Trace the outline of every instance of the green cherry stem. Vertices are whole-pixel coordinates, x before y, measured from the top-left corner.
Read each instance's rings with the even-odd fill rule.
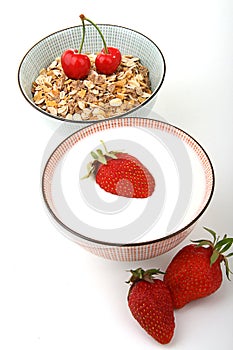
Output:
[[[82,51],[83,46],[85,38],[85,27],[84,20],[82,20],[82,39],[79,50],[79,53],[83,52]]]
[[[83,24],[85,20],[94,26],[99,33],[103,42],[105,53],[106,54],[108,54],[108,50],[106,42],[104,37],[98,26],[91,20],[88,18],[87,18],[82,14],[79,16]]]

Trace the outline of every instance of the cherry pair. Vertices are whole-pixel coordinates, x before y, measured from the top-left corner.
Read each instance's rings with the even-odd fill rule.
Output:
[[[71,79],[81,79],[85,78],[88,74],[90,70],[91,65],[89,57],[86,55],[81,53],[84,42],[85,36],[85,21],[89,22],[96,28],[100,35],[102,39],[104,47],[100,53],[96,56],[95,62],[96,68],[98,72],[104,74],[109,75],[113,74],[121,63],[121,55],[120,51],[116,48],[112,47],[107,47],[106,42],[104,38],[102,33],[96,24],[82,14],[79,16],[82,22],[83,33],[82,37],[82,41],[80,46],[79,51],[75,49],[73,50],[69,49],[64,52],[61,57],[61,61],[62,67],[67,77]]]

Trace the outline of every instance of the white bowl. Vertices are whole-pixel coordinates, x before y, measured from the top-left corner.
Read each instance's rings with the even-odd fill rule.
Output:
[[[119,118],[91,124],[67,137],[51,154],[43,170],[42,179],[42,188],[43,198],[50,217],[56,226],[63,234],[89,251],[105,258],[116,260],[130,261],[148,259],[164,253],[173,248],[183,240],[191,231],[198,220],[207,208],[212,198],[214,187],[214,172],[210,159],[200,144],[184,131],[167,123],[152,119],[133,117]],[[143,199],[127,198],[109,194],[104,191],[91,179],[79,180],[86,172],[85,166],[90,160],[90,152],[100,146],[100,140],[104,140],[109,149],[122,149],[138,158],[150,171],[154,176],[156,184],[155,190],[151,197]]]

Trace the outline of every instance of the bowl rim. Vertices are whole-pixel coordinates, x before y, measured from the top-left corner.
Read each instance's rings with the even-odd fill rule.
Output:
[[[87,125],[71,134],[62,141],[53,151],[50,155],[45,164],[43,170],[41,178],[41,186],[42,196],[45,204],[50,214],[61,227],[66,230],[73,235],[78,237],[83,240],[96,244],[108,247],[134,247],[145,246],[158,243],[166,240],[176,236],[190,228],[196,223],[206,210],[210,203],[213,196],[215,185],[215,174],[213,165],[206,151],[197,140],[188,133],[182,129],[170,123],[150,118],[141,117],[135,116],[137,117],[129,117],[123,119],[141,119],[151,121],[156,121],[162,124],[175,129],[183,133],[196,143],[205,156],[209,164],[211,170],[212,178],[212,183],[210,192],[209,197],[204,206],[199,212],[193,220],[186,225],[180,229],[166,236],[157,239],[140,242],[124,243],[119,243],[103,241],[97,239],[91,238],[77,232],[69,227],[60,220],[53,211],[50,206],[48,202],[46,197],[44,188],[46,169],[53,155],[58,148],[71,137],[75,134],[92,126],[91,125]],[[105,123],[108,121],[98,121],[97,124]]]
[[[73,26],[58,30],[44,37],[35,43],[25,54],[21,60],[19,65],[17,77],[18,79],[18,84],[21,92],[24,97],[30,105],[40,112],[49,117],[57,120],[63,122],[79,124],[85,123],[90,124],[95,123],[101,121],[101,120],[94,121],[92,120],[79,121],[75,120],[63,119],[57,116],[51,114],[43,110],[36,105],[27,95],[24,90],[22,86],[20,77],[21,73],[21,69],[24,62],[27,56],[38,44],[56,34],[76,28],[83,26],[81,25]],[[156,89],[151,95],[151,96],[138,106],[135,107],[126,112],[121,115],[117,115],[107,119],[114,119],[128,116],[129,115],[146,105],[153,99],[160,89],[164,81],[166,73],[166,64],[164,56],[157,44],[146,35],[136,30],[123,26],[119,25],[99,23],[98,26],[107,26],[120,28],[125,29],[138,34],[142,36],[148,40],[156,47],[160,54],[162,59],[164,71],[163,69],[163,75],[160,83]],[[91,26],[91,24],[86,24],[86,26]]]

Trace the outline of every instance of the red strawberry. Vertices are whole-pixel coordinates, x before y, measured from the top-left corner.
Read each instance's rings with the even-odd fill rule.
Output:
[[[109,152],[103,142],[101,141],[104,147],[105,153],[104,153],[99,149],[95,152],[90,152],[94,159],[94,161],[89,164],[89,173],[84,177],[88,177],[93,173],[95,176],[96,183],[104,190],[115,195],[133,198],[147,198],[153,194],[155,187],[155,181],[152,175],[144,165],[136,158],[126,153],[118,151],[111,151]]]
[[[174,308],[181,308],[186,304],[193,300],[208,296],[220,288],[222,281],[222,271],[220,265],[222,261],[225,262],[227,278],[230,279],[229,277],[230,271],[227,258],[233,255],[233,253],[231,253],[226,256],[223,255],[231,246],[233,242],[233,238],[229,238],[225,235],[221,241],[214,231],[209,229],[205,228],[213,237],[214,241],[204,240],[192,241],[198,244],[191,244],[183,248],[177,253],[168,266],[164,278],[164,282],[170,290],[173,301]]]
[[[175,327],[175,322],[172,301],[170,293],[168,289],[162,280],[153,278],[154,274],[163,273],[159,270],[153,269],[145,271],[140,268],[131,271],[132,275],[129,281],[132,283],[128,294],[128,306],[133,316],[139,323],[144,330],[156,340],[162,344],[166,344],[170,342],[173,336]]]

